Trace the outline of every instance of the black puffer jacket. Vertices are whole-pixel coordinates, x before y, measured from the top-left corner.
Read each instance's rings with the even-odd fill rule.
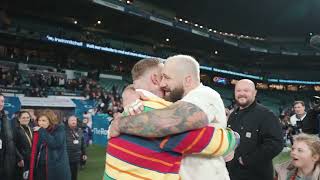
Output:
[[[76,163],[80,162],[80,158],[82,155],[86,155],[85,149],[85,145],[84,140],[82,129],[80,128],[71,129],[67,124],[66,127],[66,133],[67,139],[66,137],[67,145],[67,150],[69,158],[69,162],[72,163]]]

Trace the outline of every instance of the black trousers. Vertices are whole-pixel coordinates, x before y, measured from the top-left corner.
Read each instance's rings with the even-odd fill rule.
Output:
[[[80,162],[70,162],[69,165],[70,165],[71,175],[71,180],[77,180],[78,171],[79,163]]]

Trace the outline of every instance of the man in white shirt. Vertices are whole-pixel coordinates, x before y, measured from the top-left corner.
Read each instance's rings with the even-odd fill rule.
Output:
[[[293,105],[294,112],[295,114],[290,117],[290,122],[293,127],[294,127],[296,132],[294,133],[300,133],[301,131],[303,119],[305,118],[307,113],[305,111],[305,105],[303,101],[295,101]]]
[[[203,86],[200,82],[200,70],[198,62],[193,57],[182,55],[169,57],[165,63],[162,75],[162,79],[160,85],[165,92],[165,97],[175,103],[167,108],[160,110],[156,110],[134,116],[124,117],[120,119],[115,119],[115,125],[111,127],[110,136],[116,136],[122,133],[130,134],[145,137],[162,137],[183,132],[194,129],[201,128],[209,124],[210,125],[225,127],[227,123],[223,101],[218,93],[209,87]],[[180,174],[183,180],[202,180],[206,179],[217,180],[229,180],[229,176],[223,157],[213,158],[202,157],[193,155],[184,157],[181,167]],[[147,124],[147,126],[142,126],[142,124]]]

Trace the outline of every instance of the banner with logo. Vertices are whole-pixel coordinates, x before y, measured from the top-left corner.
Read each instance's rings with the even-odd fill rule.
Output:
[[[109,125],[109,119],[111,118],[109,115],[105,114],[99,114],[91,117],[93,122],[92,126],[93,138],[93,144],[97,144],[103,146],[105,146],[107,141],[107,132]]]
[[[21,108],[21,104],[18,97],[10,97],[6,96],[5,99],[4,109],[6,113],[7,114],[9,119],[12,119],[14,117],[14,113],[18,112],[20,109]]]
[[[87,112],[91,109],[94,109],[95,105],[95,102],[92,100],[84,100],[76,99],[72,99],[72,100],[76,106],[75,111],[75,113],[76,117],[80,118],[82,121],[83,117],[83,113],[85,112]]]

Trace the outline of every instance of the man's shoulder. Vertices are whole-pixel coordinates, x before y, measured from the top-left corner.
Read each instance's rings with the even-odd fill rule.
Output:
[[[255,109],[262,112],[274,114],[269,108],[259,103],[258,102]]]
[[[267,118],[274,118],[272,119],[276,118],[276,116],[270,109],[265,106],[261,104],[257,103],[255,107],[250,110],[249,113],[253,115],[254,116],[265,117],[262,119]]]
[[[214,98],[221,98],[219,93],[213,89],[207,86],[201,85],[201,86],[196,88],[192,90],[185,96],[186,98],[189,97],[197,96],[198,97],[206,97],[206,99],[209,98],[207,99]]]
[[[216,91],[209,87],[201,85],[202,86],[195,88],[197,89],[192,90],[185,96],[181,99],[181,101],[188,102],[194,104],[198,106],[201,105],[201,106],[205,106],[206,109],[210,107],[219,107],[224,109],[224,105],[222,100],[220,94],[216,92]]]

